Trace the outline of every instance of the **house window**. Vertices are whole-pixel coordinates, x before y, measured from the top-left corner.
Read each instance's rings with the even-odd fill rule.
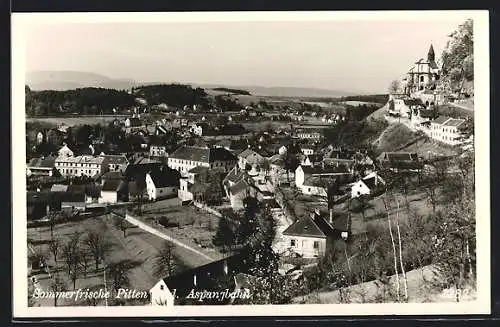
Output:
[[[296,246],[296,240],[292,239],[290,243],[291,246],[294,247]]]
[[[319,241],[314,241],[313,246],[314,249],[319,249]]]
[[[420,79],[421,82],[424,82],[424,76],[421,76]]]
[[[164,285],[160,285],[160,290],[164,290]]]

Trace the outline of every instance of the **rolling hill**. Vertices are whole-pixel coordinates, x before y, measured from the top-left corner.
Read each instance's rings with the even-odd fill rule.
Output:
[[[128,89],[135,86],[168,83],[172,83],[173,81],[156,82],[146,81],[142,82],[129,79],[113,79],[103,75],[93,73],[74,71],[33,71],[26,74],[26,83],[33,91],[46,90],[67,90],[85,87],[99,87],[117,89]],[[315,88],[291,87],[284,87],[240,86],[217,84],[203,84],[187,82],[183,82],[180,84],[189,84],[195,87],[200,87],[205,89],[224,88],[229,88],[243,90],[247,91],[253,95],[260,96],[299,97],[336,97],[352,95],[356,93],[341,91]]]

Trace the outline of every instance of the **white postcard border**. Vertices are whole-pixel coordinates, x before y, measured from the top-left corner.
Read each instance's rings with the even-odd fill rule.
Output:
[[[39,317],[122,317],[251,316],[267,316],[370,315],[399,315],[420,314],[424,315],[447,314],[490,314],[490,229],[489,98],[489,15],[487,11],[470,10],[472,11],[424,11],[318,12],[241,12],[153,13],[13,13],[12,18],[12,148],[13,162],[12,166],[13,244],[13,314],[14,318]],[[270,21],[349,20],[446,20],[449,17],[474,18],[475,96],[476,201],[477,229],[477,300],[472,302],[455,303],[389,304],[308,304],[286,305],[204,306],[177,306],[170,308],[146,306],[142,307],[27,307],[27,259],[25,160],[25,111],[24,107],[25,63],[25,27],[31,24],[64,23],[127,22],[158,22],[162,21],[183,22],[203,22]]]

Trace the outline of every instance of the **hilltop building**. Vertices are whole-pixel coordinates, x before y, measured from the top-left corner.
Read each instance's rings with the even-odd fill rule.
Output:
[[[436,62],[435,57],[435,52],[431,43],[426,59],[421,58],[414,63],[407,73],[406,77],[403,80],[403,87],[404,93],[410,95],[417,92],[427,90],[436,90],[436,83],[439,79],[441,73],[441,69]]]

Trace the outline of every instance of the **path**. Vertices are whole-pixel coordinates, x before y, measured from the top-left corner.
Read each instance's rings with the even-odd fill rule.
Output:
[[[448,102],[450,103],[446,103],[452,106],[460,108],[466,110],[471,111],[475,111],[473,110],[475,109],[471,108],[457,104],[458,103]]]
[[[156,229],[137,219],[127,214],[125,218],[128,222],[138,227],[143,230],[144,230],[165,240],[169,241],[178,246],[188,250],[202,257],[207,260],[214,261],[214,259],[200,251],[183,243],[172,237],[163,233]]]

